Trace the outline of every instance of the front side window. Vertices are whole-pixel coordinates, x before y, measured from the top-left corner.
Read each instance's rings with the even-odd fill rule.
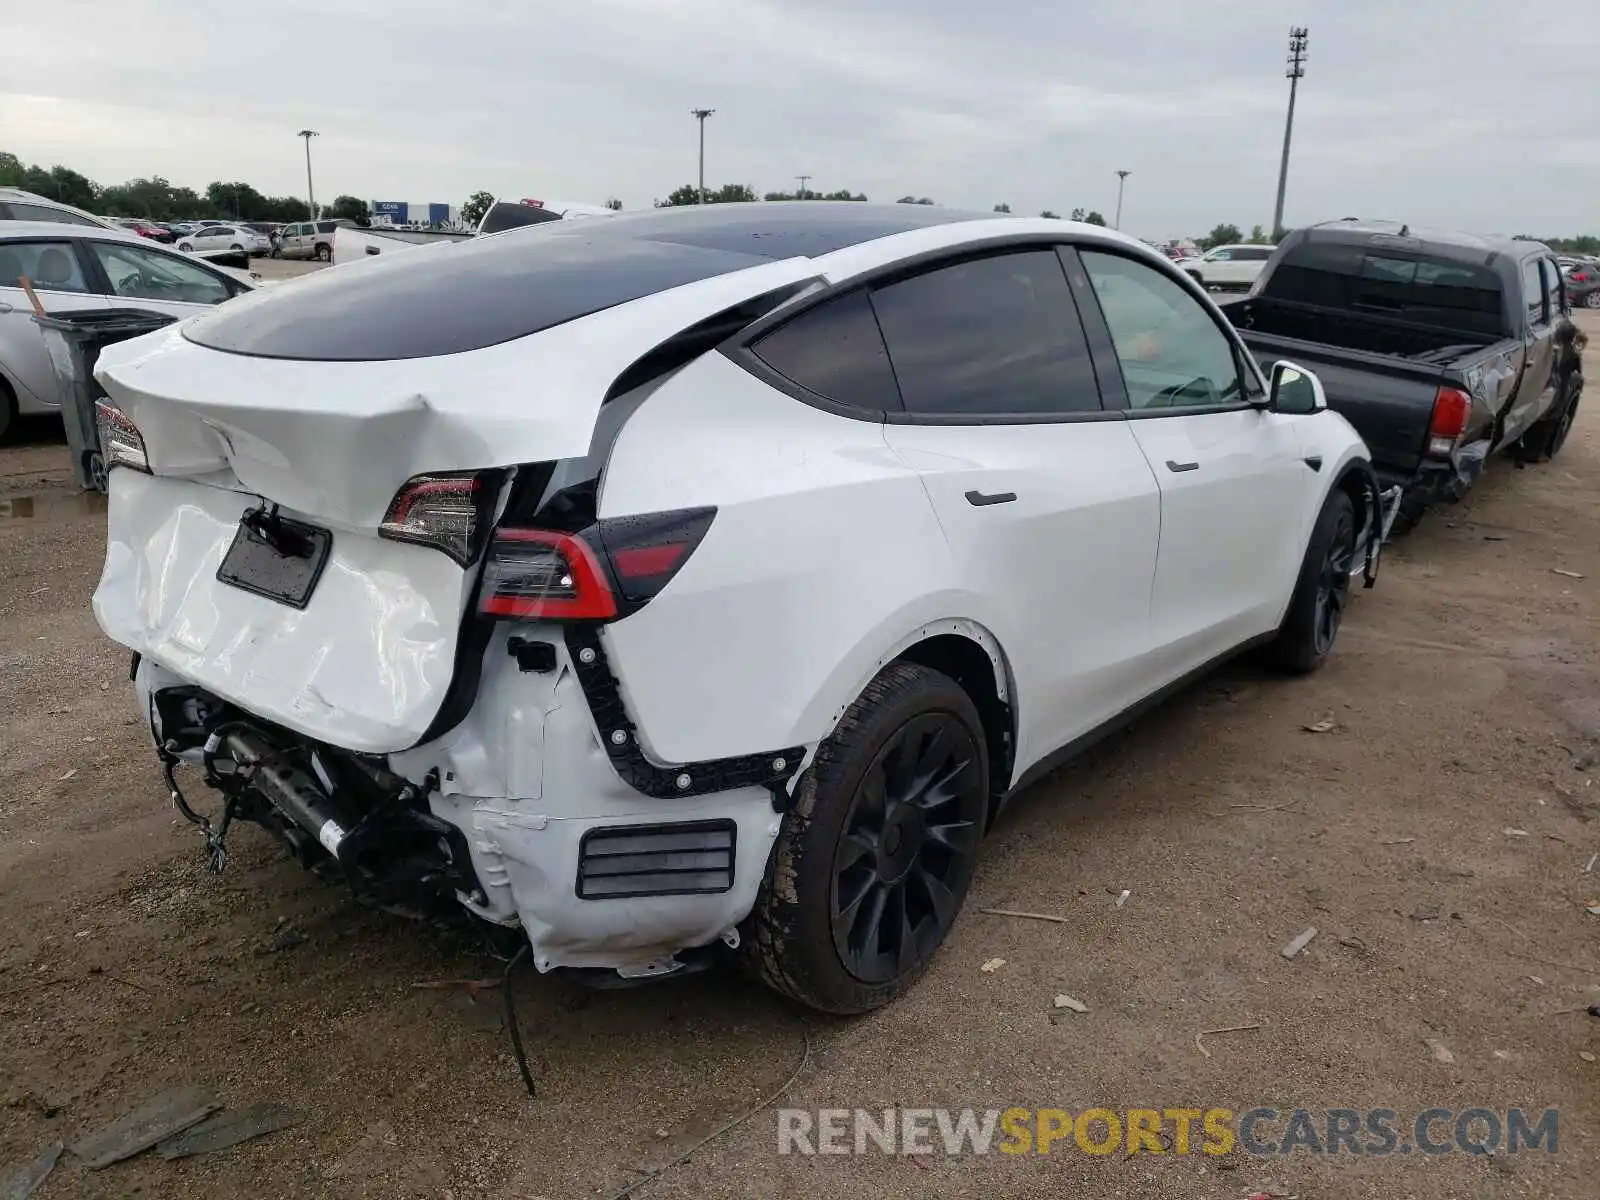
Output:
[[[1523,291],[1529,323],[1538,324],[1546,320],[1545,305],[1545,290],[1541,275],[1539,259],[1527,259],[1522,264]]]
[[[1230,261],[1233,256],[1231,251],[1224,249],[1220,249],[1212,252],[1206,256],[1209,261]]]
[[[133,299],[160,300],[206,305],[216,304],[231,297],[233,290],[221,278],[185,259],[136,246],[96,242],[90,244],[91,251],[105,271],[110,281],[112,295]]]
[[[816,394],[842,404],[870,411],[889,411],[901,409],[900,396],[882,337],[865,290],[858,290],[804,312],[756,342],[751,350],[772,370]]]
[[[1237,404],[1243,400],[1241,372],[1234,346],[1206,309],[1181,284],[1149,266],[1124,257],[1084,249],[1079,253],[1109,328],[1132,410]]]
[[[85,293],[90,291],[73,248],[69,242],[0,242],[0,287],[20,287],[20,277],[26,276],[35,289],[62,292]]]
[[[907,413],[932,415],[971,414],[992,417],[1081,413],[1101,410],[1100,395],[1087,342],[1066,275],[1053,249],[1037,249],[963,261],[872,290],[872,301]]]

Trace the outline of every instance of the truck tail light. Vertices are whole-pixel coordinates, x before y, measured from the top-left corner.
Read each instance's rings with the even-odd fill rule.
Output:
[[[713,507],[605,519],[580,534],[532,528],[498,528],[491,543],[480,594],[479,611],[486,616],[530,620],[609,620],[635,611],[662,590],[679,571],[703,539],[716,512]]]
[[[379,528],[381,538],[430,546],[441,550],[463,565],[472,561],[480,545],[482,532],[490,524],[490,506],[496,498],[499,471],[422,474],[411,478],[397,491]]]
[[[141,433],[131,419],[118,408],[104,400],[97,400],[95,406],[96,429],[104,464],[107,470],[117,466],[127,466],[146,473],[150,471],[146,449]]]
[[[1454,449],[1467,428],[1472,406],[1471,398],[1467,393],[1454,388],[1442,386],[1438,389],[1429,424],[1427,452],[1433,456],[1448,456]]]

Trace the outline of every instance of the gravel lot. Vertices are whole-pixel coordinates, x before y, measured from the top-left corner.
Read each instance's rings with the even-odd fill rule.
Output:
[[[729,973],[612,993],[524,975],[515,990],[541,1091],[531,1102],[518,1082],[494,993],[415,984],[496,974],[471,937],[364,909],[290,863],[260,830],[240,829],[227,875],[205,876],[196,832],[173,816],[126,684],[126,655],[100,635],[88,607],[103,549],[103,515],[70,492],[58,425],[30,424],[0,458],[0,637],[0,1089],[0,1176],[53,1139],[71,1140],[176,1084],[207,1083],[232,1106],[280,1100],[303,1114],[297,1127],[212,1156],[168,1163],[151,1155],[92,1174],[66,1158],[40,1197],[421,1197],[429,1199],[612,1196],[778,1088],[812,1047],[787,1103],[800,1107],[1392,1107],[1408,1118],[1426,1107],[1561,1108],[1559,1154],[1258,1160],[1241,1154],[1091,1158],[1065,1145],[1048,1156],[947,1159],[778,1157],[774,1116],[764,1111],[640,1190],[645,1197],[1041,1196],[1238,1197],[1263,1189],[1319,1197],[1594,1197],[1600,1163],[1600,1022],[1581,1010],[1600,999],[1600,871],[1582,873],[1600,846],[1600,791],[1585,768],[1599,742],[1600,404],[1592,395],[1561,458],[1523,471],[1498,460],[1465,504],[1435,513],[1390,552],[1379,588],[1359,597],[1330,666],[1311,680],[1285,681],[1241,666],[1200,684],[1019,800],[991,838],[965,913],[929,975],[903,1002],[863,1020],[817,1020]],[[983,906],[1064,913],[1065,925],[981,915]],[[1049,1020],[1056,992],[1081,998],[1088,1013]],[[1311,924],[1320,935],[1292,962],[1278,950]],[[1251,1029],[1196,1045],[1197,1031],[1244,1025]]]

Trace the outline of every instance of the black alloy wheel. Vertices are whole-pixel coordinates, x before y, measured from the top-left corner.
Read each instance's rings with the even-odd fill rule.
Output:
[[[881,747],[858,785],[836,850],[830,910],[833,942],[846,969],[863,983],[885,983],[908,974],[932,956],[953,922],[978,846],[985,801],[978,749],[968,728],[951,713],[928,712],[911,719]]]
[[[1349,598],[1355,543],[1355,533],[1352,513],[1346,508],[1341,513],[1323,558],[1316,587],[1313,631],[1317,655],[1325,655],[1331,651]]]

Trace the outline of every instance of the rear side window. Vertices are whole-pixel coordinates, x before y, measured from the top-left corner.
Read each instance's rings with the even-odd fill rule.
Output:
[[[1053,249],[1040,249],[975,259],[933,270],[872,291],[872,302],[906,410],[913,414],[1034,415],[1099,411],[1101,403],[1089,349],[1065,273]]]
[[[902,404],[884,342],[866,292],[858,290],[805,312],[764,337],[752,347],[754,353],[774,371],[806,389],[835,402],[874,411],[900,410]]]
[[[20,287],[20,278],[26,276],[35,289],[61,292],[86,293],[90,290],[72,243],[64,242],[20,242],[0,243],[0,287]]]
[[[1538,324],[1546,321],[1545,304],[1545,289],[1538,259],[1527,259],[1522,264],[1523,295],[1529,323]]]
[[[1541,260],[1545,279],[1545,288],[1549,312],[1552,319],[1563,311],[1564,291],[1562,275],[1556,264],[1550,259]]]

